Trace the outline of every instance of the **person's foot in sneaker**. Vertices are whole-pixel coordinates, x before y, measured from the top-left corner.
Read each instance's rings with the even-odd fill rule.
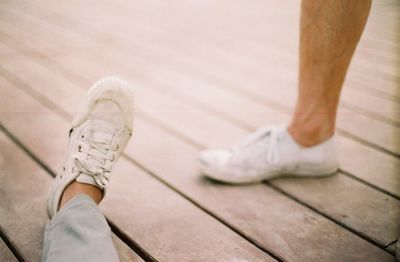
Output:
[[[73,192],[83,190],[97,202],[103,198],[110,180],[113,166],[127,144],[132,134],[134,104],[133,103],[133,93],[129,85],[125,82],[116,78],[109,77],[100,80],[94,84],[88,92],[83,110],[74,119],[70,133],[70,137],[67,158],[62,169],[57,176],[51,188],[47,203],[47,210],[50,218],[73,196]]]
[[[247,137],[241,142],[232,148],[226,149],[211,149],[202,151],[199,156],[200,168],[204,175],[215,180],[228,183],[252,183],[283,176],[296,176],[300,177],[317,176],[325,176],[333,174],[337,171],[338,167],[335,149],[335,138],[331,137],[323,142],[313,146],[308,147],[304,147],[298,144],[291,136],[285,127],[263,127]]]

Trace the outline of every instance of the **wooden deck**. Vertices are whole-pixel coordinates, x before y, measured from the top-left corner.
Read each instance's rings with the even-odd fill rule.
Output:
[[[299,11],[299,1],[279,0],[223,1],[99,1],[1,0],[0,5],[0,261],[39,261],[41,253],[43,228],[48,219],[44,209],[48,186],[65,157],[69,124],[79,99],[97,78],[109,75],[117,75],[127,79],[135,87],[137,108],[134,137],[116,168],[109,194],[101,206],[114,232],[114,239],[122,261],[158,260],[169,261],[393,261],[394,245],[400,235],[400,32],[400,0],[374,0],[370,18],[350,69],[343,92],[338,121],[340,170],[336,176],[320,179],[277,179],[263,184],[248,186],[230,186],[214,183],[202,177],[197,168],[197,152],[203,148],[230,145],[252,130],[267,123],[284,123],[288,121],[296,96],[296,79]]]

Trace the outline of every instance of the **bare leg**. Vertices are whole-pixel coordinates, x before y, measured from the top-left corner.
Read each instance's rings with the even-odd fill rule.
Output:
[[[365,26],[371,5],[371,0],[303,0],[301,7],[300,59],[299,82],[299,91],[297,103],[294,115],[288,131],[297,142],[304,146],[312,146],[320,143],[331,137],[335,131],[336,114],[341,90],[350,61]]]
[[[61,199],[60,205],[60,209],[70,200],[75,196],[79,194],[84,194],[89,196],[90,197],[98,204],[100,203],[102,196],[102,190],[92,185],[80,183],[75,181],[70,185],[66,188]]]

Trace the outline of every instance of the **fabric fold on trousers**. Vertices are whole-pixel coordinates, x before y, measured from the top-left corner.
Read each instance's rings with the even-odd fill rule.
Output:
[[[118,255],[111,238],[111,230],[107,223],[105,218],[94,201],[88,195],[78,195],[69,201],[51,220],[46,226],[44,235],[44,239],[42,259],[43,262],[52,261],[62,262],[64,261],[103,262],[108,262],[119,261]]]

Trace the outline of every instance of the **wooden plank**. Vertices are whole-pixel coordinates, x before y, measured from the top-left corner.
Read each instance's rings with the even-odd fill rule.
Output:
[[[368,91],[368,89],[378,91],[391,97],[398,100],[400,98],[400,94],[397,87],[399,83],[385,81],[383,82],[379,79],[369,77],[365,77],[364,78],[365,74],[358,73],[357,71],[353,70],[348,73],[347,78],[350,81],[347,81],[349,84],[351,80],[352,82],[350,83],[354,83],[354,81],[358,81],[358,84],[354,85],[346,85],[351,87],[352,89],[355,85],[355,88],[357,88]]]
[[[386,250],[388,250],[390,253],[395,254],[397,247],[397,242],[396,242],[392,244],[387,247]]]
[[[0,261],[9,262],[14,262],[18,261],[15,256],[14,256],[10,250],[1,238],[0,239]]]
[[[138,116],[136,127],[134,143],[128,146],[128,152],[141,164],[193,199],[225,221],[237,228],[247,236],[286,259],[303,258],[309,260],[331,259],[336,258],[338,252],[348,257],[358,258],[360,254],[368,256],[376,256],[376,251],[385,258],[387,254],[379,253],[379,249],[364,241],[327,220],[265,186],[261,185],[246,188],[221,186],[199,178],[197,170],[197,149],[189,145],[175,137],[167,134]],[[58,97],[58,88],[64,88],[65,84],[50,83],[43,78],[42,81],[46,81],[47,86],[51,86],[44,95],[54,100]],[[77,86],[70,86],[69,91],[74,97],[76,93],[82,93]],[[43,84],[39,82],[31,82],[31,89]],[[316,250],[316,246],[324,250],[322,255]],[[20,98],[17,100],[25,105],[29,103]],[[310,239],[306,244],[299,239]],[[59,101],[60,106],[64,106],[61,99]],[[128,218],[118,223],[129,221]],[[38,65],[33,68],[42,68]],[[71,112],[71,108],[65,110]],[[122,215],[118,214],[117,219]],[[288,227],[293,227],[290,231]]]
[[[245,97],[232,94],[216,86],[203,81],[196,80],[170,70],[157,68],[157,70],[151,69],[145,70],[154,73],[150,75],[152,79],[158,78],[164,83],[151,86],[157,88],[163,91],[167,86],[169,91],[173,91],[175,95],[179,95],[185,100],[190,99],[198,105],[202,105],[212,110],[214,114],[219,112],[224,114],[224,117],[232,119],[234,123],[239,123],[244,126],[253,129],[267,122],[274,123],[282,121],[288,122],[288,116],[279,112],[276,112],[264,105],[257,103]],[[339,137],[340,146],[345,149],[340,150],[341,165],[344,170],[353,174],[373,184],[398,196],[400,195],[400,187],[397,182],[400,171],[400,162],[394,157],[388,156],[361,144],[356,143],[344,137]],[[49,50],[48,41],[40,42],[40,38],[35,40],[27,40],[27,42],[33,42],[39,45],[34,47],[38,50],[43,49]],[[78,65],[72,65],[69,67],[74,68],[80,64],[82,68],[94,67],[81,59],[74,62]],[[95,44],[91,45],[77,41],[72,36],[68,35],[70,40],[76,45],[86,46],[87,44],[92,50]],[[132,64],[138,64],[137,68],[146,68],[141,62],[130,58],[130,63],[127,67],[132,67]],[[63,44],[58,44],[57,50],[63,49]],[[231,110],[240,105],[241,110]],[[72,57],[62,58],[76,60],[77,58]],[[216,144],[210,143],[205,146],[216,146]],[[23,38],[24,35],[18,34],[18,38]],[[89,78],[94,80],[96,76],[89,76]],[[144,96],[144,98],[151,99],[151,96]],[[385,162],[385,166],[380,164]],[[73,51],[65,51],[68,53]],[[94,55],[92,59],[96,59]],[[193,88],[186,88],[189,86]]]
[[[375,240],[385,244],[391,243],[400,233],[400,226],[397,219],[400,215],[400,201],[399,201],[369,187],[340,174],[324,179],[278,179],[271,181],[272,184],[287,192],[316,209],[334,218],[344,224]]]
[[[205,213],[154,179],[144,172],[122,158],[114,172],[118,175],[112,178],[117,182],[110,189],[108,197],[102,205],[107,216],[119,226],[127,234],[151,254],[162,261],[184,261],[195,257],[200,260],[212,260],[229,261],[234,259],[256,261],[272,261],[274,260],[221,223]],[[0,86],[1,94],[0,98],[1,110],[0,119],[5,126],[42,161],[53,170],[57,170],[64,158],[67,139],[68,122],[62,119],[58,115],[23,93],[0,77]],[[46,192],[43,188],[48,188],[49,177],[43,176],[48,183],[37,189]],[[372,254],[382,255],[377,248]],[[21,128],[22,123],[30,128]],[[14,102],[10,101],[9,97],[14,97]],[[24,174],[30,175],[26,168]],[[27,220],[31,219],[30,215],[26,216]],[[43,197],[37,201],[44,201]],[[13,219],[7,215],[6,219]],[[49,87],[47,90],[56,90]]]
[[[121,262],[128,261],[135,261],[139,262],[144,261],[142,258],[129,247],[118,237],[113,233],[112,236],[112,240],[116,249],[118,252],[119,258]]]
[[[2,200],[0,204],[0,222],[5,233],[16,246],[25,260],[39,261],[41,257],[44,224],[48,221],[45,209],[46,196],[51,179],[47,173],[37,165],[0,131],[0,143],[2,150],[0,153],[1,164],[0,165],[0,183],[1,187],[0,194]],[[114,236],[114,241],[121,259],[121,261],[143,261],[134,252],[121,243],[121,240]],[[14,181],[19,181],[18,186]],[[4,113],[4,109],[2,108],[1,112]]]
[[[45,201],[50,179],[47,173],[33,162],[28,156],[21,151],[0,131],[1,154],[1,171],[0,182],[1,188],[0,192],[2,201],[0,203],[0,222],[4,232],[9,238],[18,248],[25,260],[32,260],[39,261],[41,257],[44,224],[48,221],[45,209]]]
[[[0,58],[7,57],[8,57],[16,53],[15,50],[9,48],[4,44],[0,42]]]
[[[343,114],[339,113],[339,126],[342,126],[345,130],[353,135],[360,136],[361,138],[372,142],[376,145],[384,148],[396,154],[400,154],[400,140],[397,139],[400,133],[400,128],[391,126],[376,120],[368,118],[356,112],[351,114],[345,113]],[[293,106],[292,100],[294,100],[293,92],[285,92],[284,88],[273,92],[266,92],[264,83],[257,80],[249,85],[250,81],[237,78],[228,83],[235,85],[235,83],[240,90],[245,90],[248,95],[251,94],[262,97],[265,99],[272,99],[276,103],[285,102],[284,106]],[[122,43],[116,42],[113,44],[118,44],[118,49],[122,49],[129,53],[132,43],[128,42]],[[216,63],[210,63],[202,66],[204,67],[208,67],[210,71],[217,72],[221,75],[224,71],[215,69]],[[126,32],[120,32],[119,36],[123,39],[126,39]],[[68,25],[58,17],[55,21],[61,22],[63,26]],[[157,46],[154,47],[154,43],[146,43],[146,46],[152,46],[157,49]],[[168,59],[168,63],[170,63],[170,59]],[[133,33],[128,35],[135,35]],[[236,83],[242,83],[239,85]]]
[[[348,83],[350,84],[345,85],[343,91],[343,101],[351,105],[355,106],[363,111],[369,112],[368,114],[372,113],[377,115],[377,116],[386,120],[387,118],[391,122],[396,124],[400,123],[400,108],[399,101],[397,101],[386,99],[364,92],[360,92],[356,89],[346,88],[352,84]],[[358,103],[358,105],[354,105],[356,101],[363,101],[363,103]],[[353,101],[353,103],[349,103],[349,101]]]
[[[168,194],[164,192],[170,192],[166,187],[153,179],[153,183],[148,182],[149,176],[137,168],[133,168],[131,163],[123,161],[115,171],[116,175],[113,179],[113,194],[109,194],[102,205],[104,210],[113,221],[126,232],[142,244],[145,249],[150,251],[154,257],[162,261],[189,261],[193,259],[219,261],[228,261],[237,259],[251,261],[276,261],[263,253],[223,225],[196,208],[178,194]],[[128,202],[121,199],[129,196]]]

